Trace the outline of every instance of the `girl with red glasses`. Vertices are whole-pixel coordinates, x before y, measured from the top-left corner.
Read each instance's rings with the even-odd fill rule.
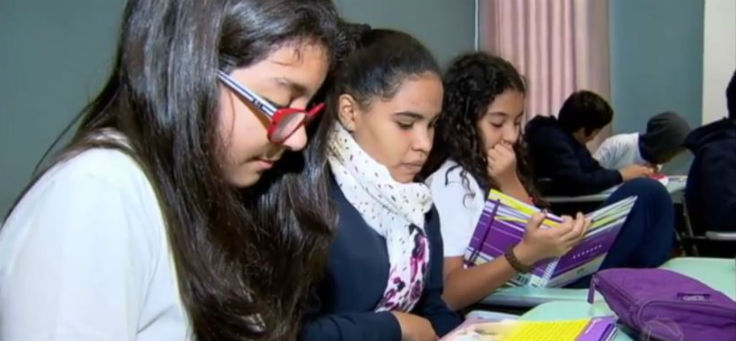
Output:
[[[308,143],[304,124],[323,107],[313,103],[340,48],[339,19],[330,0],[226,0],[204,1],[162,0],[128,0],[114,68],[101,93],[83,110],[76,134],[28,186],[7,217],[0,231],[0,339],[172,339],[295,339],[307,291],[319,274],[326,257],[333,213],[326,205],[326,179],[320,175],[298,180],[295,175],[305,166],[300,151]]]

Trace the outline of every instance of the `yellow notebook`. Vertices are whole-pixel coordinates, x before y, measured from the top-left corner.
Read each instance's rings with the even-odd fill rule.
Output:
[[[444,337],[442,341],[526,341],[530,340],[541,341],[601,341],[610,340],[616,332],[615,317],[602,317],[568,320],[546,321],[530,321],[512,320],[490,321],[479,318],[466,320],[462,325]]]
[[[575,341],[589,323],[591,319],[581,319],[579,320],[555,321],[528,321],[520,322],[516,328],[513,328],[507,336],[502,339],[505,341],[526,341],[530,340],[543,341],[548,340],[552,341],[556,340],[563,341]]]

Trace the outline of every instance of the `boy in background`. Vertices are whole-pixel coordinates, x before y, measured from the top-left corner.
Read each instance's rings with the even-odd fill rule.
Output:
[[[557,118],[545,116],[537,116],[528,123],[524,134],[532,162],[535,177],[543,195],[577,196],[597,193],[626,181],[653,174],[653,168],[639,165],[630,165],[617,170],[604,169],[592,156],[585,144],[594,139],[601,129],[612,121],[613,111],[609,104],[600,96],[590,91],[583,90],[574,93],[568,97],[561,108]]]
[[[642,134],[638,133],[617,134],[605,140],[594,154],[594,158],[598,161],[601,166],[607,169],[620,169],[635,164],[652,167],[658,170],[664,164],[686,150],[683,144],[690,131],[690,127],[686,120],[675,112],[667,111],[654,116],[648,121],[646,132]]]

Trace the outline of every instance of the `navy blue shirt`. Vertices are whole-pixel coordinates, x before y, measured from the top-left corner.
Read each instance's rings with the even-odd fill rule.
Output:
[[[597,193],[621,183],[623,179],[620,173],[616,170],[609,170],[602,167],[592,156],[585,145],[576,140],[569,132],[565,131],[554,117],[537,116],[527,124],[524,135],[527,143],[534,174],[541,192],[545,195],[567,195],[571,196]]]
[[[347,200],[337,185],[333,181],[332,196],[336,202],[339,214],[338,226],[331,247],[328,267],[324,279],[313,293],[300,337],[305,340],[401,340],[401,330],[397,320],[390,312],[373,312],[382,297],[388,280],[389,264],[387,247],[385,239],[366,223],[359,213]],[[441,298],[443,287],[443,251],[437,211],[433,208],[426,216],[425,228],[429,242],[430,260],[428,278],[420,300],[411,313],[427,318],[431,323],[438,335],[444,335],[461,323],[460,317],[449,309]]]
[[[690,169],[685,195],[692,224],[697,233],[703,233],[708,230],[731,232],[736,232],[736,121],[724,119],[699,128],[690,133],[686,141],[686,146],[692,151],[695,156]]]

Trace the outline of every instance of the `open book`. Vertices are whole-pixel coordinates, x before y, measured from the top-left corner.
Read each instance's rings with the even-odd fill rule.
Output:
[[[566,254],[561,257],[549,259],[538,262],[530,273],[515,275],[510,281],[511,285],[538,287],[560,287],[597,271],[616,238],[637,198],[633,196],[601,208],[585,216],[592,218],[592,225],[581,242]],[[497,257],[503,257],[504,253],[522,240],[526,225],[533,214],[541,210],[493,189],[489,194],[483,212],[464,255],[466,266],[475,266],[492,260]],[[541,228],[555,228],[563,220],[559,217],[549,213],[543,223]]]
[[[504,320],[498,321],[488,320],[481,318],[472,318],[467,320],[457,328],[441,339],[441,341],[516,341],[539,340],[572,341],[604,341],[611,340],[617,331],[616,326],[616,318],[612,316],[597,317],[573,320],[543,321]]]

